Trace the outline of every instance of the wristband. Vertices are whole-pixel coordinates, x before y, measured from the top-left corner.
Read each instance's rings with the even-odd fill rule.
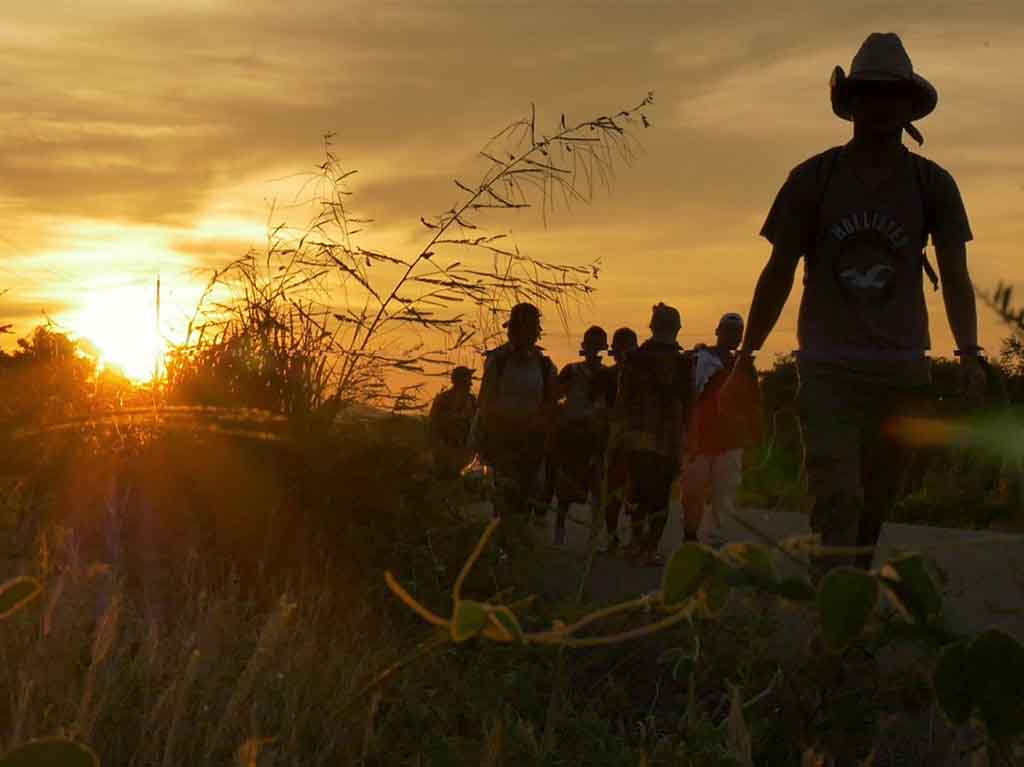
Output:
[[[967,357],[982,357],[984,351],[983,347],[975,345],[962,350],[958,349],[954,350],[954,356],[962,358]]]

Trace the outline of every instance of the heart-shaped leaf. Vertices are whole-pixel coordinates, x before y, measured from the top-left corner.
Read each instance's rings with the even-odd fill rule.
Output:
[[[706,577],[715,559],[714,555],[708,547],[692,543],[684,543],[671,557],[664,570],[662,588],[664,604],[668,606],[676,605],[695,595]]]
[[[942,612],[942,596],[926,562],[920,554],[910,554],[887,562],[880,571],[881,582],[896,599],[897,604],[906,616],[922,624],[926,624],[936,619]]]
[[[29,742],[9,752],[0,759],[0,767],[99,767],[99,759],[91,749],[80,743],[62,738],[46,738]]]
[[[932,675],[932,686],[938,703],[946,718],[954,725],[963,725],[969,720],[975,701],[974,689],[976,681],[970,666],[969,642],[964,640],[946,646],[940,654]]]
[[[734,569],[714,556],[708,568],[708,573],[701,588],[704,598],[704,606],[711,615],[715,615],[721,611],[727,603],[731,592]]]
[[[789,577],[781,580],[772,586],[770,590],[777,595],[785,599],[796,602],[813,602],[816,597],[816,591],[809,581],[795,577]]]
[[[20,576],[7,581],[0,586],[0,619],[7,618],[28,604],[42,593],[42,585],[36,579],[26,576]]]
[[[874,577],[859,569],[842,565],[830,571],[821,581],[817,595],[817,605],[821,616],[823,636],[828,646],[834,649],[842,649],[862,633],[869,617],[876,605],[878,596],[878,585]]]
[[[460,600],[456,605],[451,625],[451,635],[454,642],[464,642],[478,635],[487,623],[488,612],[486,607],[478,602],[467,600]]]
[[[973,639],[969,647],[968,667],[974,678],[974,701],[990,734],[996,737],[1007,737],[1024,732],[1024,697],[1021,693],[1024,688],[1024,646],[1013,637],[1000,629],[989,629]]]
[[[516,616],[511,609],[506,606],[499,606],[492,609],[490,614],[493,619],[498,622],[507,634],[516,642],[521,642],[523,638],[523,630]]]

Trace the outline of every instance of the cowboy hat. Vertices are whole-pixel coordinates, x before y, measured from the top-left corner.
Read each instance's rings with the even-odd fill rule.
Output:
[[[852,60],[849,76],[845,74],[841,66],[836,66],[833,72],[830,85],[832,107],[835,114],[844,120],[852,120],[851,99],[853,88],[859,83],[871,82],[880,83],[904,83],[908,85],[912,96],[913,109],[910,120],[915,122],[931,113],[937,105],[938,95],[934,85],[914,71],[912,62],[898,35],[891,33],[871,33]],[[920,134],[914,126],[908,123],[907,130],[918,142],[923,143]]]

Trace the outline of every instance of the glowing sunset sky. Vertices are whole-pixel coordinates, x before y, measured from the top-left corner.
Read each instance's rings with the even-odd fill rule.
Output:
[[[83,334],[109,333],[109,306],[123,306],[123,325],[144,325],[156,272],[163,274],[168,333],[199,292],[193,269],[217,265],[263,241],[269,200],[283,188],[273,180],[317,164],[322,133],[335,130],[338,154],[360,172],[353,185],[356,209],[378,221],[361,242],[414,250],[422,235],[418,217],[437,213],[459,199],[451,178],[473,179],[474,153],[495,131],[536,105],[540,118],[553,126],[563,111],[571,122],[632,105],[653,89],[652,128],[639,134],[644,152],[591,207],[557,213],[545,231],[538,216],[508,218],[504,224],[526,254],[581,263],[600,256],[604,266],[593,312],[577,323],[644,326],[651,304],[661,299],[681,307],[686,344],[709,337],[722,311],[747,311],[754,282],[769,249],[756,235],[776,191],[794,163],[847,139],[851,127],[831,115],[826,85],[833,65],[845,67],[869,31],[900,32],[918,70],[938,87],[938,111],[919,124],[927,140],[923,152],[954,173],[966,201],[977,241],[969,248],[975,284],[989,288],[1001,277],[1024,284],[1020,245],[1024,238],[1024,2],[836,3],[765,3],[319,2],[100,0],[56,4],[14,0],[0,26],[2,68],[0,286],[0,318],[23,332],[48,314]],[[929,293],[935,353],[948,354],[952,346],[939,295]],[[793,349],[797,293],[766,348],[772,353]],[[547,343],[559,363],[567,361],[575,348],[552,323]],[[981,342],[994,351],[1003,331],[983,309]]]

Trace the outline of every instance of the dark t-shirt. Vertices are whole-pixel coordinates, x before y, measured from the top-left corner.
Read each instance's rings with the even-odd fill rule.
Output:
[[[615,405],[627,433],[627,441],[630,449],[651,450],[676,460],[680,458],[687,420],[693,397],[693,359],[673,343],[664,343],[650,339],[628,354],[622,366],[619,379],[619,387]]]
[[[951,175],[936,164],[905,150],[890,176],[874,189],[867,187],[846,158],[845,148],[836,156],[829,173],[824,152],[795,167],[781,189],[760,233],[772,243],[797,248],[805,256],[804,289],[798,320],[799,358],[803,364],[836,365],[874,378],[909,384],[924,383],[929,375],[926,352],[930,346],[923,280],[923,253],[929,239],[939,244],[971,241],[972,235],[960,193]]]
[[[434,435],[443,442],[453,447],[465,447],[477,406],[476,398],[470,393],[460,398],[453,388],[447,388],[440,392],[434,399],[429,415],[431,429]]]
[[[565,365],[558,376],[559,391],[564,398],[561,404],[560,413],[565,420],[589,420],[600,414],[604,414],[609,404],[607,397],[605,371],[604,365],[592,366],[585,362],[578,362]]]

